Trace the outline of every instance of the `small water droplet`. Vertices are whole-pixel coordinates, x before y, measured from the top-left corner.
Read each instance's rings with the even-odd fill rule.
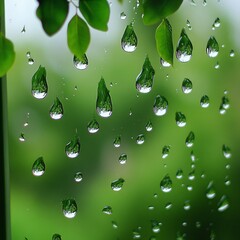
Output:
[[[211,36],[208,41],[207,44],[206,49],[206,53],[207,51],[208,56],[212,58],[217,56],[219,52],[219,46],[217,41],[215,37],[213,36]]]
[[[127,15],[123,12],[121,12],[120,15],[120,17],[122,20],[126,19]]]
[[[223,195],[218,203],[218,211],[221,212],[225,211],[229,206],[229,202],[226,196],[224,195]]]
[[[76,216],[77,212],[77,204],[75,200],[73,199],[67,199],[62,201],[62,209],[63,213],[66,218],[74,218]]]
[[[149,207],[148,205],[148,210],[152,211],[153,210],[155,209],[154,206],[150,205]]]
[[[134,230],[133,233],[133,239],[141,239],[141,235],[139,231],[140,230]]]
[[[76,172],[74,178],[75,182],[81,182],[83,178],[83,176],[81,172]]]
[[[151,121],[148,121],[145,126],[147,132],[148,130],[148,132],[152,131],[153,128],[152,123]]]
[[[188,30],[190,30],[191,32],[192,28],[191,24],[189,20],[188,21],[187,19],[186,24],[188,28]]]
[[[28,121],[27,123],[26,121],[23,126],[26,127],[29,125]]]
[[[156,240],[158,239],[154,236],[152,236],[148,239],[151,240]]]
[[[29,58],[31,57],[31,54],[29,50],[26,54],[26,57]]]
[[[169,67],[172,65],[160,57],[160,64],[164,67]]]
[[[206,6],[207,5],[207,1],[205,0],[203,0],[203,6]]]
[[[219,28],[221,24],[219,17],[218,19],[217,17],[212,25],[212,30],[215,30],[215,28]]]
[[[112,207],[110,206],[105,206],[102,210],[102,212],[108,215],[111,215],[112,213]]]
[[[114,147],[118,148],[119,147],[121,146],[121,136],[117,136],[114,140],[113,143]]]
[[[192,84],[191,80],[190,80],[187,78],[185,78],[182,83],[182,89],[183,93],[187,94],[191,92],[192,90]]]
[[[153,197],[156,198],[158,198],[158,194],[156,193],[154,193]]]
[[[166,98],[162,96],[158,95],[157,95],[155,99],[155,101],[153,107],[153,112],[154,112],[156,116],[162,116],[166,114],[168,107],[168,102]]]
[[[114,180],[111,184],[111,186],[112,190],[116,191],[120,191],[121,190],[123,185],[125,181],[123,178],[118,178],[120,179]]]
[[[190,172],[188,176],[189,181],[190,180],[194,180],[195,178],[195,171],[194,170]]]
[[[77,57],[74,55],[73,58],[73,63],[76,68],[80,70],[85,70],[88,66],[88,59],[86,55],[87,54],[83,54],[82,58],[81,59]]]
[[[214,231],[212,229],[210,235],[210,240],[216,240],[216,235]]]
[[[80,141],[78,136],[75,136],[75,138],[69,142],[67,144],[65,148],[65,151],[66,155],[70,158],[75,158],[79,155],[80,149]]]
[[[148,93],[151,91],[153,83],[155,72],[148,57],[147,55],[144,62],[142,69],[139,75],[137,76],[136,81],[136,89],[141,93]]]
[[[188,199],[187,201],[185,201],[184,205],[183,209],[184,207],[184,210],[190,210],[191,207],[190,202]]]
[[[202,96],[200,100],[200,104],[202,108],[206,108],[209,107],[209,103],[210,105],[209,101],[209,97],[207,95],[203,95],[205,96]]]
[[[119,158],[119,163],[121,164],[125,164],[127,160],[127,154],[124,153],[120,155]]]
[[[145,140],[145,138],[144,134],[139,134],[136,139],[136,143],[139,145],[143,144]]]
[[[51,118],[55,120],[58,120],[62,118],[63,116],[63,106],[58,97],[55,98],[57,99],[55,99],[53,104],[50,109],[49,113]]]
[[[210,181],[207,187],[206,193],[206,197],[209,199],[213,199],[216,195],[216,193],[215,189],[213,185],[213,181]]]
[[[231,165],[230,164],[226,164],[225,168],[229,170],[231,167]]]
[[[180,112],[176,112],[175,117],[176,122],[177,126],[182,127],[184,127],[186,124],[186,118],[184,114]]]
[[[21,33],[25,33],[26,31],[25,25],[24,25],[21,31]]]
[[[165,208],[167,210],[171,209],[172,208],[172,204],[173,203],[170,202],[166,203]]]
[[[161,180],[160,185],[160,187],[163,192],[170,192],[172,189],[172,181],[168,174]]]
[[[190,132],[187,137],[185,141],[186,146],[190,148],[191,147],[193,146],[195,138],[195,136],[194,132],[190,131]]]
[[[138,41],[135,33],[133,28],[133,24],[132,23],[128,25],[127,26],[122,37],[121,42],[122,49],[126,52],[132,52],[136,50]]]
[[[190,60],[192,56],[193,47],[192,44],[185,31],[185,29],[182,29],[182,31],[180,37],[178,41],[176,52],[176,56],[179,61],[184,63],[190,61]]]
[[[230,108],[230,104],[229,99],[227,96],[223,96],[222,99],[222,101],[221,106],[226,110]]]
[[[216,62],[216,64],[214,66],[215,69],[219,69],[220,67],[220,66],[219,62]]]
[[[234,57],[235,55],[235,54],[234,50],[231,50],[229,55],[231,56],[229,57]]]
[[[118,226],[117,222],[113,221],[112,222],[112,227],[115,229],[119,228],[118,227]]]
[[[196,220],[195,226],[196,224],[196,228],[201,228],[201,222],[197,221]]]
[[[176,173],[176,178],[178,179],[182,179],[183,177],[183,170],[182,169],[178,169]]]
[[[194,162],[196,161],[196,157],[193,151],[191,151],[190,156],[190,157],[193,163]]]
[[[42,176],[44,174],[45,170],[45,164],[43,158],[44,157],[39,157],[33,164],[32,168],[32,172],[34,176]]]
[[[57,234],[53,234],[52,239],[53,240],[61,240],[61,238],[62,240],[61,235]]]
[[[160,231],[160,229],[161,223],[160,223],[156,220],[151,220],[152,230],[154,233],[159,233]]]
[[[222,147],[222,151],[225,158],[227,159],[231,158],[232,154],[231,153],[231,149],[227,146],[224,144]]]
[[[24,133],[21,133],[19,139],[19,141],[24,142],[25,142],[26,139],[25,138]]]
[[[162,157],[163,159],[167,157],[168,157],[170,149],[170,146],[169,145],[165,145],[162,150]]]
[[[99,130],[99,123],[95,120],[97,119],[93,119],[93,120],[89,122],[87,128],[89,133],[97,133]]]
[[[231,179],[230,181],[229,176],[226,176],[225,178],[225,182],[224,180],[226,186],[227,186],[231,185]]]
[[[34,63],[34,59],[33,58],[29,58],[28,60],[28,64],[31,65],[35,64]]]

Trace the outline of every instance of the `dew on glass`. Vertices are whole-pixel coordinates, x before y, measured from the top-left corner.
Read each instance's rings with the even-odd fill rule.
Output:
[[[61,240],[62,239],[60,234],[53,234],[52,239],[53,240]]]
[[[126,19],[127,15],[123,12],[121,12],[120,15],[120,17],[122,20]]]
[[[170,146],[169,145],[165,145],[162,149],[162,156],[163,160],[164,158],[168,157],[170,150]]]
[[[62,118],[63,116],[63,106],[61,102],[57,96],[56,99],[55,99],[53,104],[50,109],[49,113],[51,118],[55,120],[58,120]]]
[[[74,139],[73,138],[70,142],[69,141],[65,147],[65,151],[66,155],[70,158],[75,158],[79,155],[80,149],[80,141],[78,136],[75,136]]]
[[[221,22],[219,18],[217,17],[213,23],[212,26],[212,30],[215,30],[215,28],[219,28],[221,24]]]
[[[114,140],[113,143],[114,147],[119,148],[121,145],[121,136],[117,136]]]
[[[160,64],[164,67],[169,67],[172,65],[160,57]]]
[[[32,94],[35,98],[40,99],[42,99],[46,97],[48,91],[48,87],[46,77],[46,69],[40,65],[38,69],[35,73],[32,78]]]
[[[160,223],[156,220],[151,220],[152,230],[154,233],[159,233],[160,231],[160,229],[161,223]]]
[[[115,229],[119,228],[118,227],[118,225],[116,221],[112,221],[111,224],[112,222],[112,227]]]
[[[112,207],[110,206],[107,206],[103,207],[102,211],[104,214],[111,215],[112,213]]]
[[[184,210],[190,210],[191,207],[189,199],[188,201],[187,199],[184,203],[184,207],[183,205]]]
[[[187,78],[185,78],[182,83],[182,89],[183,93],[188,94],[192,91],[193,84],[192,84],[191,80],[190,80]]]
[[[111,184],[111,186],[112,190],[116,191],[120,191],[121,190],[123,185],[125,181],[123,178],[118,178],[120,179],[114,180]]]
[[[215,37],[213,36],[211,36],[208,41],[207,43],[206,50],[208,56],[212,58],[217,56],[219,52],[219,46],[217,41]]]
[[[185,29],[182,29],[182,31],[179,39],[177,45],[176,52],[176,56],[179,61],[184,63],[190,61],[191,57],[192,57],[193,47],[192,43],[191,42],[186,33]]]
[[[175,117],[176,122],[177,126],[182,127],[184,127],[186,124],[186,119],[185,115],[181,112],[176,112]]]
[[[151,91],[153,84],[154,79],[155,71],[153,68],[149,59],[147,55],[146,57],[141,71],[139,74],[136,79],[136,89],[141,93],[148,93]]]
[[[148,130],[148,132],[152,131],[153,127],[152,122],[150,121],[148,121],[145,126],[147,132]]]
[[[213,181],[210,181],[207,187],[206,193],[206,197],[209,199],[213,199],[216,195],[216,193],[213,183]]]
[[[45,164],[43,158],[44,157],[40,157],[36,160],[35,161],[32,166],[32,174],[35,176],[42,176],[44,174],[45,170]]]
[[[160,187],[163,192],[170,192],[172,189],[172,181],[168,174],[161,180],[160,185]]]
[[[145,135],[143,134],[139,134],[136,139],[136,143],[139,145],[143,144],[145,140]]]
[[[188,28],[188,30],[190,30],[191,32],[192,28],[191,24],[189,20],[188,21],[187,19],[186,24]]]
[[[19,137],[19,141],[24,142],[25,142],[26,139],[25,138],[24,133],[21,133]]]
[[[99,124],[96,119],[93,119],[93,120],[89,122],[87,128],[89,133],[97,133],[99,130]]]
[[[112,104],[111,97],[109,91],[106,86],[105,82],[103,78],[102,77],[98,84],[98,89],[96,105],[96,110],[99,116],[106,118],[111,116],[112,114]]]
[[[234,50],[230,50],[230,55],[229,53],[230,57],[234,57],[235,55],[235,54]]]
[[[120,164],[125,164],[127,160],[127,154],[124,153],[120,155],[118,160]]]
[[[83,178],[83,176],[81,172],[76,172],[74,176],[75,183],[76,182],[81,182]]]
[[[210,105],[209,101],[209,97],[207,95],[203,95],[205,96],[202,96],[200,100],[200,104],[202,108],[206,108],[209,107],[209,103]]]
[[[73,199],[67,199],[62,201],[62,211],[65,217],[68,218],[74,218],[76,216],[77,212],[77,204],[75,200]]]
[[[186,146],[189,147],[189,148],[193,146],[195,138],[195,135],[193,131],[190,131],[185,141]]]
[[[182,169],[178,169],[176,173],[176,178],[178,179],[182,179],[183,177],[183,170]]]
[[[80,70],[85,70],[88,66],[88,59],[86,55],[87,54],[83,54],[82,58],[78,58],[78,57],[74,55],[73,58],[73,63],[76,68]]]
[[[231,158],[232,154],[231,155],[231,150],[228,146],[224,144],[222,147],[222,151],[225,158],[227,159]]]
[[[165,208],[167,210],[171,209],[172,208],[172,204],[173,203],[170,202],[166,203]]]
[[[155,99],[155,101],[153,107],[153,112],[154,112],[156,116],[162,116],[166,114],[168,107],[168,102],[166,98],[162,96],[158,95],[157,95]]]
[[[223,195],[218,203],[218,211],[221,212],[222,212],[229,208],[229,203],[228,199],[226,195]]]
[[[126,52],[132,52],[136,50],[138,42],[138,40],[133,28],[133,23],[132,23],[128,25],[127,26],[121,39],[121,45],[122,49]]]

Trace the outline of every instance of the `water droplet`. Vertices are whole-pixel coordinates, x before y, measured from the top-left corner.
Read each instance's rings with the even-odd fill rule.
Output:
[[[150,205],[149,207],[148,205],[148,210],[152,211],[153,209],[154,211],[154,206]]]
[[[133,239],[141,239],[141,235],[139,231],[138,230],[134,230],[133,233]]]
[[[221,104],[219,108],[219,113],[222,115],[226,113],[226,108],[225,110]]]
[[[88,66],[88,59],[86,55],[87,54],[83,54],[82,58],[81,59],[77,57],[74,55],[73,58],[73,63],[76,68],[80,70],[85,70]]]
[[[53,234],[52,239],[53,240],[61,240],[61,238],[62,240],[61,235],[57,234]]]
[[[188,185],[187,188],[188,191],[192,191],[193,189],[194,188],[190,185]]]
[[[26,57],[29,58],[31,57],[31,54],[29,50],[26,54]]]
[[[230,53],[230,57],[234,57],[235,55],[235,54],[234,50],[231,50]]]
[[[63,200],[62,203],[62,210],[65,217],[70,218],[74,218],[76,216],[77,212],[77,205],[75,200],[73,199],[65,199],[67,200]]]
[[[34,59],[33,58],[29,58],[28,60],[28,64],[31,65],[35,64],[34,63]]]
[[[230,104],[229,100],[227,96],[223,96],[222,99],[222,101],[221,106],[226,110],[230,108]]]
[[[224,157],[228,159],[231,158],[232,153],[231,155],[231,149],[227,146],[225,144],[222,146],[222,150]]]
[[[162,116],[166,114],[168,107],[168,102],[166,98],[162,96],[158,95],[157,95],[155,99],[155,101],[153,106],[153,110],[155,114],[155,115],[160,116]]]
[[[120,191],[121,190],[123,185],[125,181],[123,178],[118,178],[120,179],[114,180],[111,184],[111,188],[115,191]]]
[[[182,127],[184,127],[186,124],[186,118],[184,114],[180,112],[176,112],[175,118],[177,126]]]
[[[127,16],[126,15],[124,12],[121,12],[120,15],[120,17],[122,20],[126,19]]]
[[[219,17],[218,19],[217,17],[212,25],[212,30],[215,30],[215,28],[219,28],[221,24]]]
[[[160,227],[161,223],[160,223],[156,220],[151,220],[152,230],[154,233],[159,233],[160,231]]]
[[[161,180],[160,184],[161,190],[164,192],[170,192],[172,189],[172,181],[169,176],[168,174]]]
[[[185,31],[185,29],[182,29],[182,31],[180,37],[178,41],[176,52],[176,56],[179,61],[182,62],[187,62],[191,60],[193,48],[192,44]]]
[[[188,199],[187,201],[185,201],[184,205],[183,209],[184,207],[184,210],[190,210],[191,207],[190,202]]]
[[[211,36],[208,41],[207,44],[206,51],[209,57],[213,57],[212,58],[217,56],[219,52],[219,46],[217,41],[214,36]]]
[[[69,142],[67,144],[65,148],[65,151],[66,155],[70,158],[75,158],[79,155],[80,149],[80,141],[78,136],[75,136],[75,138]]]
[[[192,28],[191,24],[189,20],[188,21],[187,19],[186,24],[188,28],[188,30],[190,30],[191,32]]]
[[[172,208],[172,204],[173,203],[169,202],[165,205],[165,209],[168,210]]]
[[[113,143],[114,147],[118,148],[119,147],[121,146],[121,136],[117,136],[114,140]]]
[[[216,235],[214,231],[212,229],[210,235],[210,240],[216,240]]]
[[[21,31],[21,33],[25,33],[26,31],[25,25],[24,25]]]
[[[194,180],[195,178],[195,171],[194,170],[190,172],[188,176],[189,181],[190,180]]]
[[[122,37],[121,42],[122,49],[127,52],[132,52],[136,50],[137,44],[138,42],[137,37],[135,33],[133,28],[133,24],[132,23],[128,25],[127,26]]]
[[[197,221],[196,220],[195,226],[196,224],[196,228],[201,228],[201,222]]]
[[[136,139],[136,143],[139,145],[143,144],[145,140],[145,138],[144,134],[139,134]]]
[[[220,66],[219,62],[216,62],[216,64],[214,66],[215,69],[219,69],[220,67]]]
[[[194,162],[196,161],[196,157],[193,151],[191,151],[190,156],[190,157],[193,163]]]
[[[45,170],[45,164],[43,158],[44,157],[39,157],[33,164],[32,168],[32,172],[34,176],[42,176],[44,174]]]
[[[177,180],[178,179],[182,179],[183,177],[183,173],[182,169],[178,169],[176,175]]]
[[[154,236],[152,236],[148,239],[151,240],[156,240],[158,239]]]
[[[160,57],[160,64],[164,67],[170,67],[171,65],[171,64],[164,60]]]
[[[95,133],[99,131],[99,123],[95,120],[97,119],[94,119],[88,123],[88,127],[86,128],[88,128],[88,132],[91,133]]]
[[[203,0],[203,6],[206,6],[207,5],[207,1],[205,0]]]
[[[182,83],[182,89],[183,93],[187,94],[191,92],[192,90],[192,84],[191,80],[190,80],[187,78],[185,78]]]
[[[152,131],[153,128],[152,123],[151,121],[148,121],[145,127],[147,129],[145,130],[149,132]]]
[[[96,104],[96,109],[99,116],[106,118],[106,117],[110,117],[112,114],[112,103],[111,98],[109,92],[109,91],[106,86],[105,82],[103,78],[102,77],[98,84],[98,92]]]
[[[32,94],[35,98],[40,99],[44,99],[42,98],[46,97],[48,91],[48,87],[46,79],[46,72],[45,68],[40,65],[38,69],[35,73],[32,78]]]
[[[116,229],[118,228],[118,224],[114,221],[112,221],[112,226],[115,230]]]
[[[30,124],[27,122],[26,122],[24,123],[24,127],[26,127]]]
[[[225,168],[226,166],[226,170],[227,168],[228,170],[232,167],[231,166],[230,164],[226,164]]]
[[[21,133],[19,139],[19,141],[24,142],[26,140],[24,134],[25,133]]]
[[[102,210],[102,212],[108,215],[111,215],[112,213],[112,207],[110,206],[105,206]]]
[[[218,204],[218,211],[221,212],[225,211],[229,206],[229,202],[226,196],[224,195],[223,195],[220,200]]]
[[[153,197],[156,198],[158,198],[158,194],[156,193],[154,193]]]
[[[55,120],[61,119],[63,115],[63,106],[58,97],[55,98],[57,99],[55,99],[53,104],[50,109],[49,113],[51,118]]]
[[[167,145],[163,147],[162,152],[162,157],[163,159],[167,157],[168,157],[170,149],[170,147],[171,146]]]
[[[141,93],[148,93],[151,91],[153,83],[155,72],[152,66],[148,57],[147,55],[144,62],[142,69],[139,75],[137,76],[136,81],[136,89]]]
[[[81,182],[83,178],[83,176],[81,172],[76,172],[74,178],[75,182]]]
[[[215,189],[213,185],[213,181],[210,181],[207,187],[206,193],[206,197],[209,199],[213,199],[216,195],[216,193]]]
[[[124,153],[120,155],[119,158],[119,163],[121,164],[125,164],[127,160],[127,154]]]
[[[203,95],[205,96],[202,96],[200,100],[200,104],[202,108],[207,108],[208,107],[210,103],[209,102],[209,97],[207,95]]]
[[[189,148],[193,146],[195,138],[195,135],[191,130],[187,137],[185,141],[186,146],[189,147]]]
[[[230,181],[229,176],[226,176],[225,178],[225,182],[224,180],[226,186],[229,186],[231,183],[231,179]]]

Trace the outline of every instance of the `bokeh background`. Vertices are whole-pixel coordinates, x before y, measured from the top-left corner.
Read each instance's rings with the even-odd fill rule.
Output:
[[[174,57],[174,67],[167,68],[161,67],[156,49],[154,37],[156,25],[151,27],[144,26],[141,19],[141,10],[134,1],[125,1],[122,5],[115,1],[111,2],[111,14],[108,33],[91,30],[92,39],[87,54],[89,65],[86,70],[79,70],[74,67],[71,54],[67,48],[66,31],[67,24],[53,37],[46,36],[36,15],[37,1],[6,1],[6,36],[13,41],[17,55],[15,63],[8,75],[9,146],[10,150],[11,230],[13,240],[23,239],[34,240],[51,239],[54,233],[59,233],[65,240],[82,239],[98,240],[123,239],[217,239],[221,240],[238,239],[240,226],[239,181],[239,154],[240,130],[239,126],[240,52],[240,16],[238,12],[240,5],[237,0],[212,0],[206,2],[195,0],[195,4],[186,0],[177,12],[169,17],[173,30],[174,48],[184,27],[193,45],[193,56],[189,63],[181,63]],[[101,77],[105,79],[113,104],[113,115],[105,120],[96,114],[97,85]],[[140,71],[147,54],[156,72],[152,91],[147,94],[139,94],[135,87],[136,78]],[[47,97],[42,100],[35,99],[31,94],[31,78],[40,65],[46,67],[49,90]],[[121,48],[120,41],[125,28],[134,19],[134,29],[138,38],[138,46],[134,53],[126,53]],[[74,159],[68,158],[64,152],[65,146],[75,135],[77,129],[81,144],[80,155]],[[159,94],[165,96],[169,103],[167,114],[161,117],[155,116],[153,112],[154,99]],[[67,219],[62,212],[62,201],[69,198],[75,199],[79,211],[74,219]],[[64,117],[60,120],[52,120],[49,115],[49,110],[56,96],[60,99],[64,108]],[[220,46],[219,55],[215,58],[209,58],[206,53],[206,44],[211,35],[215,36]],[[47,167],[43,176],[35,177],[32,173],[32,164],[41,155]],[[172,181],[172,191],[167,193],[161,191],[160,182],[167,173]],[[180,128],[175,123],[175,114],[178,110],[186,114],[187,122],[186,127]],[[100,131],[91,135],[87,130],[87,125],[94,117],[100,123]],[[191,94],[184,94],[181,89],[183,78],[189,78],[194,85]],[[224,94],[230,99],[230,107],[223,116],[218,111]],[[122,177],[125,181],[121,191],[116,192],[111,189],[111,182]],[[185,140],[190,130],[195,133],[195,141],[192,148],[186,148]],[[212,200],[206,197],[207,185],[213,180],[216,196]],[[219,200],[225,195],[228,201],[228,208],[222,212],[218,211]],[[204,94],[210,97],[210,106],[205,109],[200,106],[200,99]],[[227,160],[224,156],[222,150],[223,143],[230,148],[232,157]],[[169,157],[162,159],[162,148],[166,145],[170,146]],[[114,212],[110,215],[102,214],[102,208],[107,205],[111,206]],[[79,171],[83,173],[83,179],[78,184],[74,180],[74,174]],[[126,164],[119,164],[118,159],[123,152],[128,156]],[[136,144],[136,137],[143,133],[146,141],[141,145]],[[113,145],[114,138],[121,135],[121,146],[117,149]],[[217,16],[220,20],[221,26],[212,31],[212,25]],[[26,54],[29,50],[35,63],[29,66]],[[152,122],[153,128],[152,132],[147,132],[145,126],[148,121]],[[183,179],[176,179],[176,173],[180,168],[183,172]],[[76,13],[72,6],[67,21]],[[183,209],[186,201],[191,205],[189,210]],[[154,224],[161,229],[157,233],[152,230]],[[126,14],[126,19],[119,18],[122,11]],[[191,180],[188,176],[194,171],[195,179]],[[230,58],[230,50],[234,50],[235,56]],[[192,27],[191,31],[186,24],[188,19]],[[26,141],[18,140],[22,133]],[[168,203],[172,204],[170,209],[165,208]],[[119,227],[114,228],[112,221]],[[220,67],[216,70],[217,61]]]

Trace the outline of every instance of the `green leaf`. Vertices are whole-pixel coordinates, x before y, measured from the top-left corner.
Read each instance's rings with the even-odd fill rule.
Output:
[[[41,20],[42,26],[45,32],[50,36],[51,36],[60,30],[60,29],[64,23],[67,17],[69,9],[69,4],[67,0],[38,0],[39,4],[38,9],[37,7],[36,13],[37,17]]]
[[[4,76],[13,64],[15,59],[15,55],[13,43],[11,41],[4,37],[4,36],[0,31],[0,77]]]
[[[155,37],[157,49],[159,56],[165,61],[172,65],[173,63],[173,47],[172,32],[172,28],[168,20],[167,19],[163,19],[159,26],[157,28],[155,33]]]
[[[79,8],[82,14],[90,26],[91,26],[96,29],[103,31],[107,31],[108,29],[108,24],[110,13],[110,8],[108,2],[105,0],[81,0],[79,3]]]
[[[75,55],[77,58],[82,59],[82,58],[86,52],[90,42],[90,32],[88,27],[85,21],[76,14],[70,21],[68,24],[67,32],[67,36],[68,46],[73,55]]]
[[[154,24],[158,22],[167,17],[173,13],[179,8],[183,1],[184,0],[142,0],[143,2],[143,14],[144,12],[143,20],[144,24],[149,25]]]

